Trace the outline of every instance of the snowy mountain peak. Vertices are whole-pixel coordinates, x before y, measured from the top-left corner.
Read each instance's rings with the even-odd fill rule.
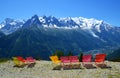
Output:
[[[102,22],[102,20],[100,20],[100,21],[93,18],[88,19],[86,18],[80,17],[76,17],[71,19],[75,20],[73,21],[77,21],[75,22],[79,25],[81,25],[79,26],[85,29],[90,29],[94,26],[96,25],[100,25]]]
[[[14,26],[19,23],[25,23],[25,20],[15,20],[10,18],[6,18],[0,25],[4,25],[4,26],[9,24],[10,25]]]
[[[6,18],[0,25],[2,26],[0,26],[1,28],[8,24],[12,25],[16,25],[16,24],[15,20],[10,18]]]
[[[33,21],[39,18],[37,17],[39,16],[35,15],[33,16],[32,16],[31,20],[32,18],[32,22]]]
[[[41,24],[40,20],[39,22],[39,17],[36,15],[33,16],[24,23],[22,27],[24,28],[34,26],[40,26]]]
[[[7,24],[13,22],[14,20],[15,19],[7,18],[6,18],[4,22]]]
[[[3,33],[8,34],[9,34],[15,31],[23,26],[23,23],[25,23],[25,20],[15,20],[10,18],[6,18],[1,24],[0,22],[0,29]]]
[[[53,27],[52,28],[59,26],[58,27],[60,26],[60,21],[59,23],[58,19],[53,16],[47,16],[49,17],[45,16],[41,16],[40,18],[39,16],[39,21],[41,22],[43,27],[51,27],[49,28]]]

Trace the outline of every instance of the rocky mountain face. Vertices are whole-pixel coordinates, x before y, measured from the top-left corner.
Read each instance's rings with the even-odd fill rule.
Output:
[[[23,20],[16,20],[8,18],[7,18],[1,23],[0,24],[0,29],[3,33],[7,35],[12,33],[16,31],[17,30],[22,27],[25,21]]]
[[[1,30],[0,33],[0,37],[4,36],[5,35]]]
[[[119,40],[120,32],[120,28],[112,26],[104,21],[100,20],[101,21],[94,19],[89,19],[81,17],[77,17],[73,18],[72,17],[62,18],[56,18],[52,16],[46,17],[48,16],[43,16],[39,17],[36,15],[35,15],[26,21],[19,21],[8,19],[1,23],[0,26],[0,30],[7,35],[0,38],[0,57],[8,57],[20,55],[23,56],[32,56],[37,57],[43,59],[49,59],[49,56],[53,54],[56,50],[59,50],[64,51],[65,54],[68,54],[69,51],[72,51],[74,55],[75,55],[79,54],[81,50],[83,51],[87,51],[101,48],[112,47],[118,47],[120,44],[120,38]]]

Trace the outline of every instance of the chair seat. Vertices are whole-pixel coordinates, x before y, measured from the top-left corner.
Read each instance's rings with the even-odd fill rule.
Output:
[[[79,62],[79,60],[71,60],[71,62]]]
[[[56,61],[53,62],[57,64],[61,62],[60,60],[56,60]]]
[[[70,63],[70,60],[64,60],[61,62],[66,63]]]
[[[82,62],[92,62],[89,60],[82,60]]]
[[[37,61],[32,57],[26,57],[27,62],[30,63],[35,63]]]

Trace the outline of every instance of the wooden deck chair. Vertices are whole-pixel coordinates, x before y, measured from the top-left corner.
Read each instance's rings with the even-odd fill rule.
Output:
[[[69,59],[71,64],[71,68],[80,68],[80,64],[78,56],[69,56]]]
[[[26,59],[27,63],[32,64],[30,63],[35,63],[37,61],[32,57],[26,57]]]
[[[30,56],[31,57],[26,57],[27,65],[28,63],[28,68],[30,68],[34,67],[36,63],[36,59],[34,59],[34,58]]]
[[[95,65],[98,67],[103,68],[107,67],[107,63],[105,62],[106,54],[96,54],[95,59]]]
[[[58,64],[61,62],[58,57],[59,56],[54,55],[56,56],[51,56],[49,57],[53,63]]]
[[[25,66],[25,63],[18,60],[17,57],[12,57],[14,64],[15,64],[14,67],[21,67]]]
[[[82,66],[88,69],[92,68],[96,68],[95,67],[92,63],[92,55],[90,54],[86,55],[83,55],[82,58]]]
[[[63,69],[69,69],[71,64],[69,58],[69,56],[62,56],[60,57],[61,63],[61,65]]]

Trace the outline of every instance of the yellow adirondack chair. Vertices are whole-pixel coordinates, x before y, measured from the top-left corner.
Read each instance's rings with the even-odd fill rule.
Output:
[[[16,66],[20,66],[18,67],[23,66],[25,65],[24,62],[19,61],[16,57],[12,57],[13,61],[15,65]]]
[[[54,56],[50,56],[50,60],[51,59],[53,63],[57,64],[61,62],[56,55]]]

